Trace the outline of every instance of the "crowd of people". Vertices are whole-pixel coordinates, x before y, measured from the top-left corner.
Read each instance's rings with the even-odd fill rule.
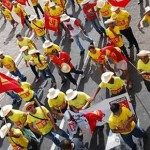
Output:
[[[140,47],[133,33],[131,25],[132,17],[128,11],[119,7],[113,6],[106,0],[97,0],[93,1],[87,0],[71,0],[72,7],[76,7],[76,2],[80,9],[80,13],[83,13],[86,21],[90,22],[93,28],[95,29],[102,39],[107,39],[107,44],[103,47],[96,47],[93,37],[90,37],[87,33],[82,21],[74,17],[74,14],[69,15],[67,11],[67,1],[63,0],[44,0],[44,4],[43,8],[38,0],[31,0],[31,3],[35,11],[35,14],[30,15],[25,11],[24,6],[14,0],[12,1],[14,14],[15,12],[19,18],[24,18],[24,22],[30,32],[34,33],[35,37],[40,39],[42,43],[43,51],[39,51],[35,42],[28,37],[24,36],[20,33],[16,34],[16,44],[19,48],[25,63],[25,66],[30,68],[35,77],[35,83],[50,77],[51,83],[47,96],[48,107],[41,103],[37,93],[32,88],[31,84],[27,81],[28,77],[23,74],[15,63],[14,59],[9,55],[2,51],[0,51],[0,67],[6,69],[14,78],[22,89],[22,91],[17,93],[13,91],[7,91],[6,93],[13,101],[12,105],[6,105],[1,108],[0,113],[1,119],[3,119],[5,123],[0,130],[0,137],[3,138],[6,136],[14,150],[38,150],[41,139],[44,137],[48,138],[53,141],[56,146],[63,150],[72,150],[87,149],[83,144],[83,139],[82,131],[79,129],[72,139],[67,132],[59,128],[56,123],[58,119],[62,119],[66,110],[70,110],[76,113],[91,106],[101,88],[107,88],[110,92],[111,97],[113,97],[127,92],[133,88],[133,83],[131,79],[131,75],[128,68],[130,64],[143,79],[148,92],[150,92],[150,51],[140,49]],[[80,51],[80,56],[85,55],[85,47],[81,44],[80,38],[89,42],[88,53],[90,59],[94,62],[101,77],[101,82],[96,90],[91,96],[83,91],[77,91],[77,80],[73,77],[72,72],[84,78],[84,70],[78,70],[72,62],[72,57],[55,43],[51,41],[50,32],[45,26],[45,23],[43,17],[44,14],[48,14],[53,17],[59,17],[60,21],[60,27],[61,31],[64,30],[71,42],[75,41]],[[117,103],[113,103],[110,107],[112,114],[110,115],[108,123],[111,130],[115,133],[119,133],[125,142],[132,150],[136,150],[137,146],[133,141],[132,136],[140,138],[145,137],[145,131],[139,128],[136,124],[136,118],[128,108],[122,107]],[[0,8],[1,14],[4,18],[4,23],[10,22],[14,29],[20,24],[15,19],[11,11],[0,2]],[[69,89],[65,92],[61,91],[57,84],[57,79],[52,72],[49,63],[52,62],[56,69],[61,79],[61,84],[64,85],[68,82],[72,82],[75,86],[75,89]],[[144,22],[150,23],[150,6],[147,6],[140,22],[140,28],[144,29]],[[136,49],[136,54],[138,59],[137,64],[137,68],[133,66],[132,61],[135,61],[130,56],[126,47],[130,50],[134,48]],[[22,101],[24,101],[23,109],[14,109],[13,106],[15,104],[19,107]],[[126,82],[120,77],[116,75],[116,69],[120,70]],[[58,134],[64,138],[61,142],[54,134]],[[124,42],[123,35],[129,43],[128,47]],[[142,3],[144,1],[140,0],[138,4]],[[104,25],[103,27],[100,23],[100,20]]]

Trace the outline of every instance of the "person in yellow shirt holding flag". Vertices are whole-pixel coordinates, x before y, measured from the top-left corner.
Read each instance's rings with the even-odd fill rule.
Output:
[[[7,55],[4,55],[2,51],[0,51],[0,66],[1,68],[5,67],[10,73],[11,75],[12,73],[12,75],[17,77],[18,76],[19,77],[21,81],[26,81],[26,79],[27,79],[25,75],[21,74],[21,73],[17,67],[14,61],[11,56]]]
[[[43,16],[44,14],[43,10],[38,0],[31,0],[31,2],[35,11],[35,12],[37,16],[39,20],[40,18],[40,14],[39,16],[38,8],[41,12]]]
[[[44,4],[43,8],[44,14],[49,14],[50,9],[49,5],[50,1],[48,0],[44,0]]]
[[[52,2],[53,2],[59,6],[64,10],[66,9],[66,0],[52,0]]]
[[[17,27],[18,23],[17,20],[16,22],[12,15],[10,11],[6,8],[3,6],[1,8],[2,13],[5,17],[5,19],[9,21],[13,27],[13,29]]]
[[[114,20],[110,18],[111,19],[109,19],[106,21],[105,22],[106,25],[108,25],[108,28],[106,30],[106,34],[108,38],[108,44],[112,45],[116,47],[119,47],[122,51],[125,56],[129,59],[130,59],[125,46],[124,47],[124,43],[120,33],[120,29],[119,27],[114,25],[115,20]]]
[[[24,26],[24,22],[29,29],[30,25],[30,24],[28,16],[24,9],[22,5],[17,3],[17,1],[12,1],[12,3],[14,7],[13,6],[13,11],[18,15],[21,20],[22,25]]]
[[[29,102],[25,104],[24,109],[25,111],[29,112],[27,117],[27,121],[31,130],[36,133],[43,136],[48,138],[52,140],[55,144],[56,146],[60,147],[60,142],[58,138],[56,137],[55,133],[61,135],[63,137],[68,139],[69,137],[69,136],[66,132],[61,129],[55,124],[54,119],[51,114],[46,107],[43,106],[39,107],[34,107],[34,104],[30,102]]]

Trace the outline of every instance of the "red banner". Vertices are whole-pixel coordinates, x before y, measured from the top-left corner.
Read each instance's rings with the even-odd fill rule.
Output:
[[[22,26],[24,26],[25,22],[25,20],[23,12],[21,10],[20,15],[20,17]]]
[[[18,93],[19,92],[23,91],[23,89],[21,88],[16,80],[0,72],[0,93],[1,93],[9,91],[14,91]]]
[[[60,33],[60,17],[53,17],[47,14],[44,14],[45,20],[45,27],[46,29],[54,31],[58,33],[59,35]]]
[[[129,0],[108,0],[109,3],[113,6],[120,7],[124,7],[122,8],[126,7],[126,5],[131,1]]]
[[[12,11],[13,5],[9,0],[2,0],[2,3],[5,7],[11,11]]]
[[[26,5],[26,1],[28,0],[16,0],[17,2],[23,5]]]

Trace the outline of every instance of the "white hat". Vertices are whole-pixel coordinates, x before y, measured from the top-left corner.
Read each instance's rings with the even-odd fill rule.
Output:
[[[31,55],[36,53],[40,53],[40,51],[35,49],[33,49],[29,51],[28,54]]]
[[[97,3],[97,7],[100,8],[104,7],[106,2],[105,0],[98,0]]]
[[[150,10],[150,6],[146,6],[148,7],[145,7],[145,13],[144,14],[148,13]]]
[[[102,82],[107,83],[108,83],[114,74],[113,72],[106,72],[102,74],[101,78]]]
[[[0,111],[0,116],[3,117],[4,117],[12,110],[13,106],[11,105],[6,105],[2,107]]]
[[[0,51],[0,55],[4,54],[2,53],[4,52]]]
[[[29,48],[28,46],[25,46],[21,47],[20,51],[23,52]]]
[[[62,14],[60,19],[61,21],[62,22],[66,20],[71,19],[69,18],[71,17],[66,14]]]
[[[55,2],[50,2],[50,5],[48,6],[53,7],[56,5]]]
[[[32,15],[29,17],[29,21],[31,21],[37,18],[37,16],[36,15]]]
[[[1,127],[0,132],[0,137],[3,138],[6,136],[10,129],[11,125],[11,123],[7,123]]]
[[[48,40],[46,40],[43,45],[43,48],[47,48],[55,44],[53,43]]]
[[[48,0],[44,0],[44,4],[48,3],[50,1]]]
[[[12,4],[17,4],[17,1],[13,0],[15,1],[12,1]]]
[[[74,90],[70,89],[66,91],[66,100],[69,101],[73,99],[77,96],[78,92],[76,91],[72,91]]]
[[[64,73],[66,73],[70,72],[71,68],[67,63],[62,63],[61,66],[61,71]]]
[[[112,6],[111,9],[112,12],[114,12],[121,7]]]
[[[49,93],[47,94],[47,98],[50,99],[56,98],[58,95],[60,91],[61,90],[57,89],[51,88],[50,90],[49,88]]]
[[[83,3],[82,1],[80,5],[83,5],[89,2],[91,0],[83,0]]]
[[[114,20],[110,18],[111,19],[109,19],[104,22],[105,24],[109,24],[115,22],[115,20]]]
[[[144,50],[142,50],[136,55],[140,57],[147,56],[148,56],[149,53],[150,55],[150,51]]]
[[[34,101],[29,102],[25,103],[24,108],[23,106],[23,110],[27,112],[29,107],[34,105]]]

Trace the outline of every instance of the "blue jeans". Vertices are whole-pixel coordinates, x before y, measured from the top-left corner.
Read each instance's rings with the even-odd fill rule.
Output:
[[[6,92],[6,94],[10,96],[12,99],[18,101],[16,102],[20,102],[22,100],[18,94],[14,92]]]
[[[18,76],[22,82],[25,81],[26,81],[26,76],[20,73],[19,69],[17,67],[16,72],[12,71],[9,73],[15,76]]]
[[[46,67],[46,68],[42,70],[38,70],[40,71],[41,75],[44,79],[48,78],[52,78],[51,79],[53,83],[56,82],[54,77],[49,68],[50,67]]]
[[[78,34],[72,38],[76,39],[75,40],[77,44],[81,51],[84,51],[85,50],[82,45],[79,39],[79,37],[83,39],[84,40],[88,41],[90,43],[94,42],[93,41],[89,36],[83,33],[83,31],[80,31],[79,34]]]
[[[54,133],[58,134],[63,137],[67,139],[69,138],[69,136],[66,132],[59,128],[57,132],[53,131],[55,130],[53,129],[47,134],[45,136],[53,141],[55,144],[56,145],[59,147],[60,147],[60,141],[59,140]]]
[[[137,138],[142,138],[144,134],[144,131],[143,131],[136,125],[134,129],[131,133],[125,135],[121,134],[122,137],[125,142],[130,148],[135,149],[136,147],[136,145],[133,141],[132,135],[133,136],[135,136]]]
[[[97,17],[94,19],[88,20],[91,21],[92,24],[96,31],[100,34],[104,33],[105,35],[105,29],[101,26]]]

